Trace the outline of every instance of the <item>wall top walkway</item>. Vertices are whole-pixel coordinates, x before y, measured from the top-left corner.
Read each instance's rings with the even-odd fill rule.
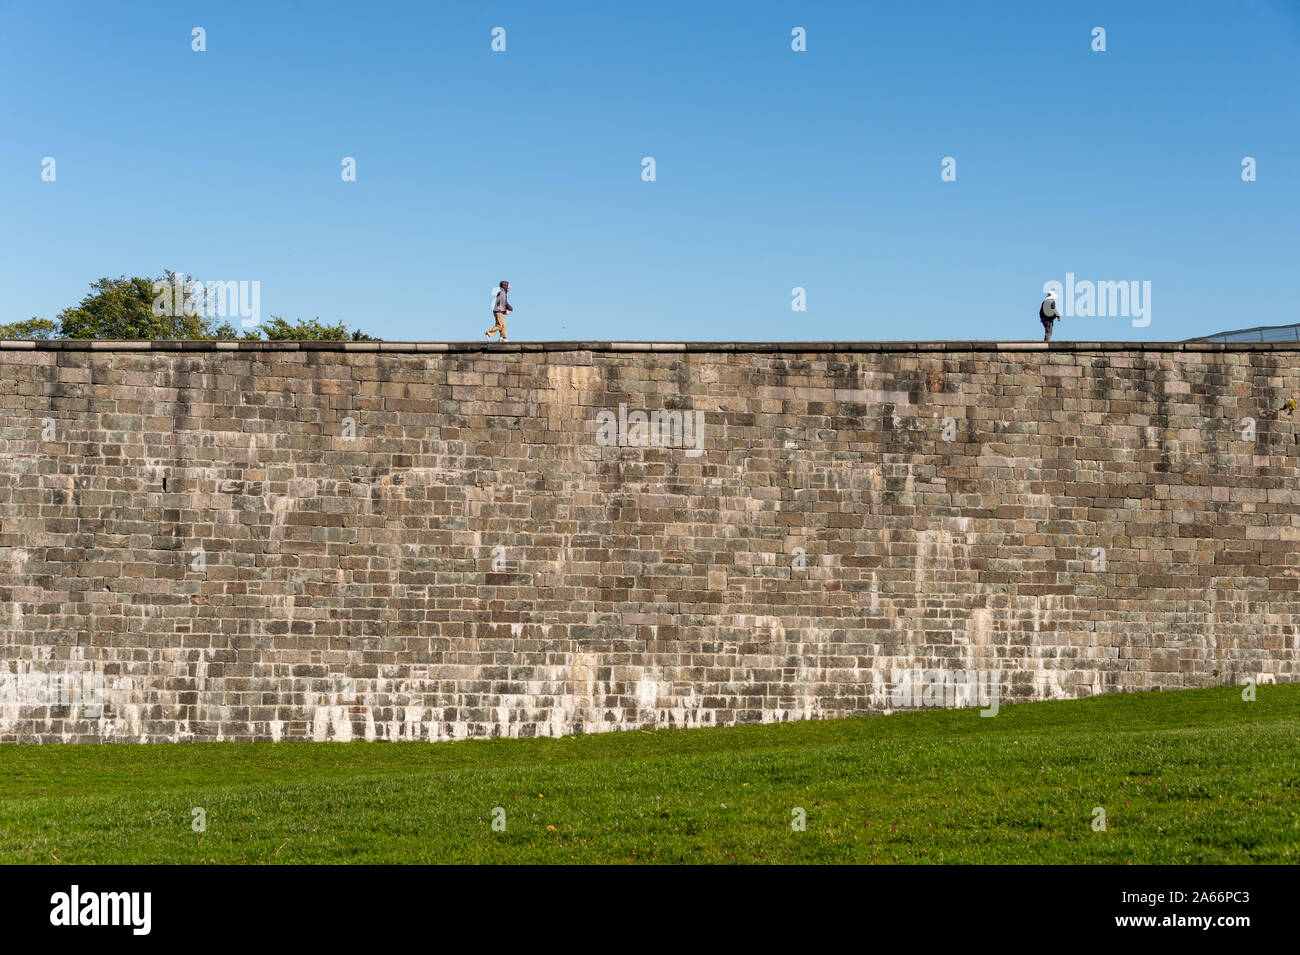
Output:
[[[227,340],[94,340],[64,339],[44,341],[0,340],[0,352],[16,350],[39,351],[211,352],[312,351],[374,353],[591,352],[596,353],[647,352],[800,353],[882,353],[1025,352],[1081,353],[1114,352],[1253,352],[1300,351],[1300,341],[1266,343],[1077,341],[1050,342],[1032,341],[899,341],[819,342],[624,342],[598,341],[474,342],[231,341]]]

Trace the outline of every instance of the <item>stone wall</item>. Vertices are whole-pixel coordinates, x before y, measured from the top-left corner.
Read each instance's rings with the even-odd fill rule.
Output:
[[[1002,702],[1298,678],[1297,416],[1277,411],[1300,387],[1297,352],[1288,346],[958,343],[718,345],[576,343],[516,344],[6,343],[0,354],[0,742],[456,738],[822,718],[891,710],[900,670],[997,671]],[[655,440],[643,447],[639,411],[657,414]]]

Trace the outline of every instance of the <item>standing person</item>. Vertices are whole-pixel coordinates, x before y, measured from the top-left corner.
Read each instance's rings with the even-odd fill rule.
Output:
[[[1049,291],[1040,307],[1040,320],[1044,329],[1044,342],[1051,342],[1054,322],[1062,320],[1059,311],[1055,291]]]
[[[508,301],[507,295],[510,286],[508,281],[502,280],[495,292],[492,305],[495,322],[493,327],[485,332],[485,337],[489,339],[495,334],[499,332],[501,341],[507,341],[507,331],[505,321],[505,315],[513,310]]]

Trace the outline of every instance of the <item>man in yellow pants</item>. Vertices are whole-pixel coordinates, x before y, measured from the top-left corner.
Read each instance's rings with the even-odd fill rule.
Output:
[[[505,315],[513,310],[506,297],[510,287],[508,281],[503,280],[499,284],[494,296],[493,311],[495,322],[495,326],[485,332],[485,337],[491,339],[493,335],[499,332],[501,341],[507,341]]]

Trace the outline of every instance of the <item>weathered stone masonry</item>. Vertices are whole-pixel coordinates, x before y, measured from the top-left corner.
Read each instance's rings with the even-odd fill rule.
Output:
[[[277,739],[442,739],[817,718],[888,710],[893,669],[1000,669],[1003,701],[1296,678],[1300,515],[1297,511],[1297,419],[1275,411],[1300,388],[1296,351],[1284,346],[1079,344],[538,345],[169,343],[6,343],[0,353],[3,411],[0,486],[0,741],[52,742]],[[661,446],[637,447],[636,411],[702,411],[701,455],[667,435]],[[598,442],[597,413],[624,404],[630,446]]]

